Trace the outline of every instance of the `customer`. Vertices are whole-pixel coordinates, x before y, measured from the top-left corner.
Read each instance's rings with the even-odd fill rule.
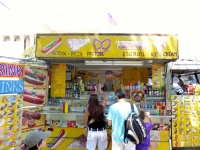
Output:
[[[31,132],[26,136],[25,140],[24,138],[24,143],[26,150],[40,150],[44,147],[46,146],[46,138],[48,138],[50,136],[51,132],[49,131],[44,132],[42,131],[35,130]]]
[[[121,89],[117,89],[119,90],[116,90],[115,94],[118,101],[118,102],[110,106],[108,113],[107,119],[108,121],[108,125],[111,126],[112,124],[112,150],[135,150],[135,146],[133,143],[129,142],[126,144],[124,143],[124,139],[125,127],[124,123],[127,118],[131,113],[131,108],[130,103],[125,101],[126,94],[124,90]],[[136,106],[133,103],[134,107],[134,112],[138,114],[138,110]]]
[[[91,94],[88,103],[89,105],[85,112],[84,121],[84,125],[86,125],[88,124],[88,130],[86,148],[89,150],[95,150],[96,146],[98,146],[98,150],[105,150],[107,147],[108,142],[107,139],[107,132],[105,129],[104,110],[107,101],[102,90],[100,89],[98,90],[102,96],[103,100],[102,104],[99,104],[98,97],[97,93]],[[88,122],[92,121],[90,120],[93,119],[93,122],[91,123]]]
[[[107,70],[105,73],[105,76],[106,78],[102,86],[103,86],[102,89],[104,91],[114,91],[114,86],[112,78],[112,71],[111,70]]]
[[[149,113],[144,114],[146,113],[144,111],[140,111],[140,114],[139,114],[142,119],[145,120],[146,116],[148,118],[150,122],[149,123],[145,123],[146,130],[147,132],[147,136],[143,141],[143,142],[137,145],[136,146],[136,150],[148,150],[150,146],[150,131],[153,127],[153,126]]]

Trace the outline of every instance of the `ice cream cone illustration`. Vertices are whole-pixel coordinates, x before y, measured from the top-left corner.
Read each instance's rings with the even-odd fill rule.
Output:
[[[162,56],[163,50],[166,46],[167,37],[165,36],[156,36],[158,37],[153,37],[153,44],[156,49],[157,49],[159,57],[160,56]]]

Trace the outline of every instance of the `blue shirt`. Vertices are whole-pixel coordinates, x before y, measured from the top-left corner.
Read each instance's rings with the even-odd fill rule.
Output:
[[[118,102],[114,104],[109,107],[108,115],[107,116],[107,120],[111,120],[112,122],[112,138],[115,140],[113,141],[120,142],[124,142],[124,133],[125,131],[124,122],[129,115],[130,115],[131,111],[131,106],[129,102]],[[138,110],[137,108],[133,103],[134,107],[134,112],[138,114]]]

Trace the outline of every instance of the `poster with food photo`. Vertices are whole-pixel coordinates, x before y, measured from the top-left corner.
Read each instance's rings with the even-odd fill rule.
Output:
[[[161,64],[153,64],[152,67],[152,87],[155,88],[159,88],[163,89],[165,86],[165,66]]]
[[[33,108],[24,108],[22,112],[22,127],[23,131],[25,129],[30,129],[36,127],[42,126],[45,125],[45,120],[46,116],[44,114],[40,114],[39,111],[42,110],[42,107],[35,107]]]
[[[34,87],[25,87],[24,89],[23,102],[23,106],[32,106],[45,105],[47,97],[47,92],[46,88]]]
[[[47,69],[46,67],[34,66],[25,66],[25,71],[24,82],[25,80],[24,85],[25,87],[29,86],[33,86],[46,87],[47,83],[47,76],[48,78]]]

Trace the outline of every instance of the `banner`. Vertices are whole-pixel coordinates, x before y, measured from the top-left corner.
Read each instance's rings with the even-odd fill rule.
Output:
[[[24,90],[24,81],[22,80],[0,80],[0,94],[23,94]]]
[[[155,89],[164,89],[165,85],[165,65],[159,64],[153,64],[152,67],[152,88]]]
[[[22,116],[22,95],[8,95],[4,96],[0,96],[0,149],[8,149],[16,146],[20,144],[21,144],[21,140]]]
[[[178,40],[176,35],[149,35],[143,34],[139,35],[133,34],[132,35],[126,34],[97,34],[99,35],[93,34],[69,34],[63,35],[54,34],[56,35],[44,34],[38,34],[36,39],[36,57],[41,58],[128,58],[151,59],[177,59],[179,54],[178,53]]]
[[[24,76],[24,65],[18,64],[2,63],[0,63],[0,77],[10,77],[23,78]]]
[[[51,76],[51,97],[65,97],[66,89],[65,83],[66,81],[66,64],[59,64],[57,65],[52,65]]]

